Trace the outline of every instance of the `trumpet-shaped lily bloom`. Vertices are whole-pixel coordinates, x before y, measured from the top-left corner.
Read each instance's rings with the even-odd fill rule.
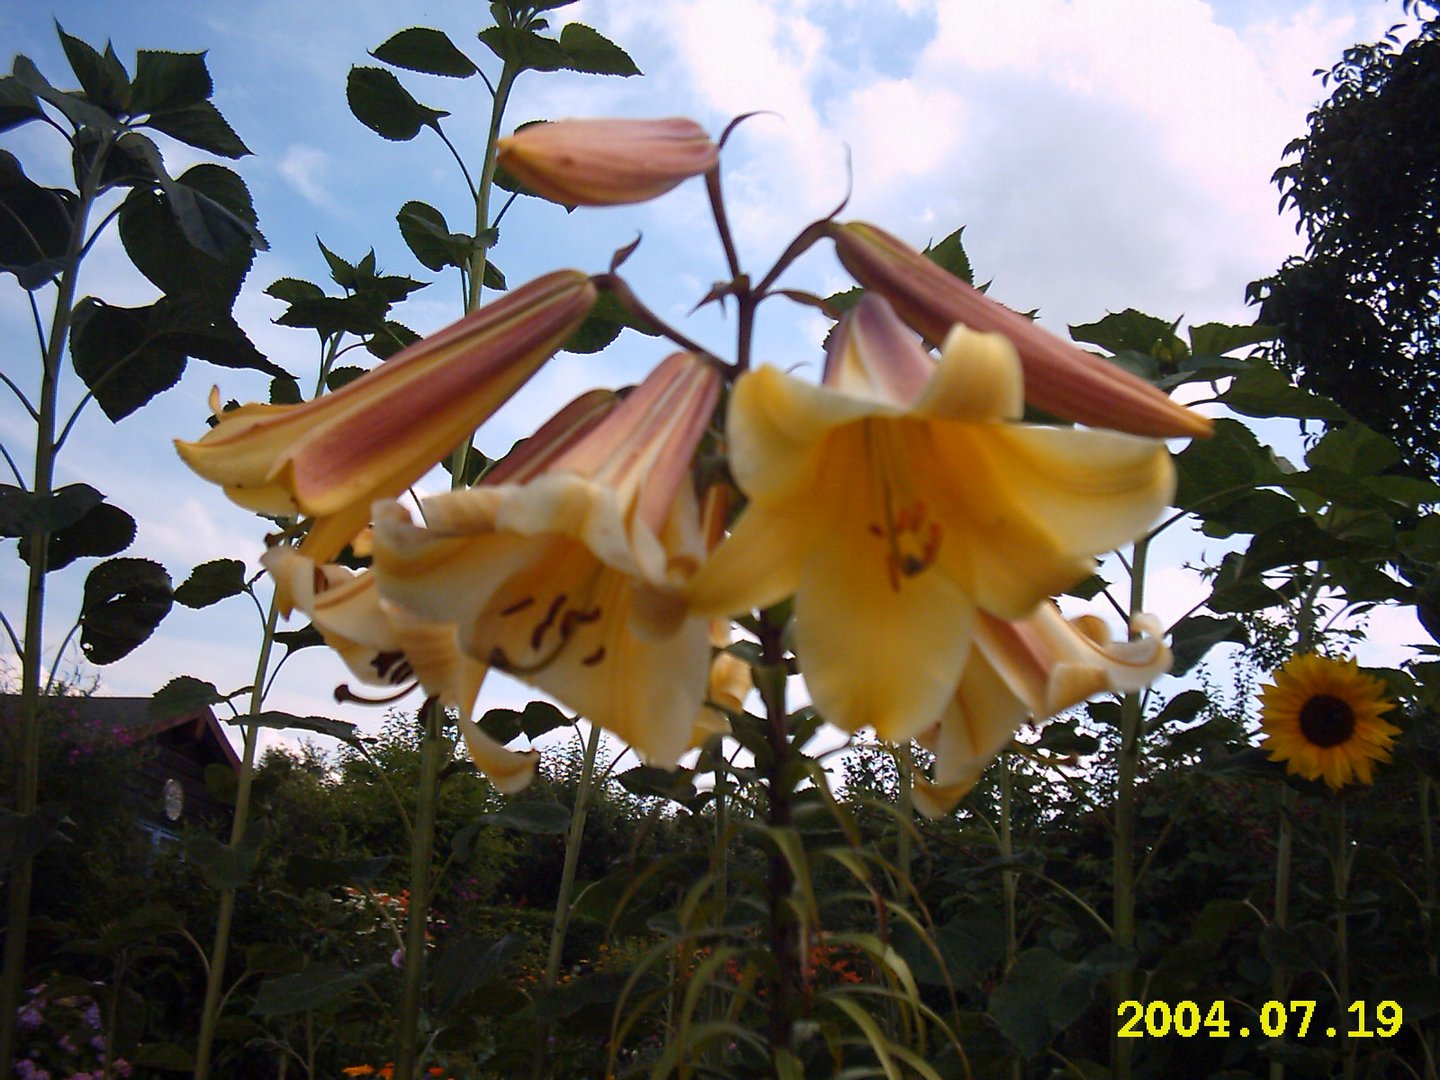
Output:
[[[425,619],[457,625],[460,648],[477,661],[519,677],[628,741],[646,761],[672,767],[689,744],[697,709],[705,696],[711,656],[706,621],[687,614],[682,589],[704,556],[698,509],[690,478],[690,463],[719,396],[718,375],[693,354],[671,355],[634,391],[566,445],[542,431],[538,448],[525,467],[474,488],[431,497],[423,502],[424,528],[415,525],[404,508],[393,502],[375,506],[374,564],[382,596]]]
[[[534,774],[538,753],[510,751],[488,735],[471,719],[474,705],[487,668],[459,651],[455,625],[425,621],[380,597],[372,570],[355,571],[333,564],[318,565],[289,546],[270,548],[261,561],[296,606],[305,613],[358,680],[371,685],[398,687],[419,681],[435,697],[458,712],[460,730],[474,763],[503,794],[514,794],[528,785]]]
[[[692,120],[677,117],[665,119],[569,119],[527,126],[499,142],[498,161],[539,196],[566,205],[617,205],[643,202],[661,195],[688,178],[708,172],[718,161],[718,149],[701,127]]]
[[[230,499],[249,509],[277,516],[306,515],[313,520],[300,550],[319,563],[332,558],[368,523],[371,503],[377,498],[397,496],[423,475],[508,399],[577,329],[598,297],[593,283],[578,271],[559,271],[533,281],[437,333],[419,341],[336,392],[296,405],[249,404],[221,414],[216,391],[211,396],[218,424],[197,442],[175,442],[181,457],[201,476],[223,486]]]
[[[1111,642],[1102,621],[1090,615],[1067,621],[1053,604],[1046,601],[1027,619],[1011,623],[980,612],[977,619],[974,648],[956,693],[935,727],[922,734],[919,741],[936,754],[932,780],[915,779],[915,805],[929,817],[944,816],[972,789],[989,763],[1009,744],[1015,732],[1026,720],[1041,721],[1098,693],[1139,691],[1170,669],[1174,657],[1162,641],[1159,624],[1150,616],[1138,616],[1133,627],[1143,635],[1132,642]]]
[[[731,614],[795,597],[796,643],[812,699],[823,717],[851,732],[869,724],[887,741],[904,742],[935,723],[956,693],[983,613],[1004,620],[1026,619],[1049,596],[1069,588],[1093,570],[1093,556],[1134,538],[1154,522],[1173,490],[1173,468],[1163,443],[1115,433],[1021,424],[1021,369],[1013,348],[1003,337],[956,328],[936,363],[883,300],[870,293],[843,320],[832,339],[823,385],[816,386],[765,367],[744,374],[732,393],[727,424],[731,471],[750,504],[691,585],[691,609],[706,615]]]
[[[955,323],[1004,335],[1016,348],[1024,373],[1024,396],[1032,405],[1064,419],[1145,436],[1209,436],[1212,426],[1210,419],[1178,404],[1156,388],[1111,363],[1040,328],[1032,320],[995,301],[942,268],[889,233],[863,222],[831,226],[839,259],[861,285],[884,296],[906,323],[936,346],[945,341]]]

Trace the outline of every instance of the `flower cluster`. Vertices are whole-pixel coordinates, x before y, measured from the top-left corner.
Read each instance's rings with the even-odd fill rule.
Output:
[[[668,767],[743,708],[751,673],[730,649],[732,622],[794,597],[793,646],[816,709],[839,728],[932,746],[936,773],[916,789],[922,810],[946,813],[1027,717],[1042,718],[1100,691],[1140,688],[1169,667],[1170,656],[1152,623],[1136,624],[1137,640],[1113,644],[1093,620],[1066,621],[1048,599],[1089,575],[1097,556],[1144,533],[1170,499],[1175,478],[1163,437],[1205,435],[1209,422],[1114,366],[1042,331],[871,224],[825,221],[805,231],[793,252],[827,237],[866,295],[838,319],[819,386],[772,366],[750,366],[748,333],[734,363],[706,354],[645,310],[615,270],[593,278],[567,270],[544,276],[411,347],[335,393],[298,406],[248,405],[223,413],[204,439],[177,445],[186,462],[245,507],[303,521],[303,542],[273,547],[264,558],[285,609],[300,609],[363,682],[400,687],[416,684],[456,712],[469,753],[502,792],[518,791],[534,774],[535,754],[503,748],[470,718],[482,682],[492,668],[526,681],[628,742],[645,762]],[[581,394],[473,486],[422,499],[418,516],[397,498],[506,400],[578,327],[603,291],[680,346],[633,389]],[[535,194],[569,205],[615,205],[653,198],[693,175],[710,174],[718,228],[718,148],[690,120],[568,121],[531,126],[501,143],[499,160]],[[751,314],[781,268],[753,290],[723,235],[736,278],[727,288]],[[1079,427],[1024,423],[1026,402]],[[371,562],[357,571],[334,561],[347,546]],[[728,468],[696,467],[722,455]]]
[[[29,990],[26,1002],[19,1008],[16,1027],[21,1036],[21,1056],[11,1063],[11,1073],[16,1080],[98,1080],[107,1073],[108,1052],[99,1004],[88,994],[54,993],[44,984]],[[108,1061],[108,1074],[120,1078],[131,1077],[133,1067],[126,1059],[118,1057]]]

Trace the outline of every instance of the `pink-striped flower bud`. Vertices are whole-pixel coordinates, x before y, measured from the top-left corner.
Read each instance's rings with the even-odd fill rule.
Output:
[[[570,119],[532,125],[499,142],[499,163],[530,190],[548,200],[567,205],[601,206],[640,203],[665,193],[686,179],[709,171],[718,161],[718,148],[699,125],[687,118],[661,119]]]

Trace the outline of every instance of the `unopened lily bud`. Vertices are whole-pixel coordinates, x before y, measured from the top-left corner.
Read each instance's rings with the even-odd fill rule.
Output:
[[[1039,409],[1078,423],[1152,437],[1208,436],[1213,428],[1210,419],[1179,404],[1159,390],[1108,361],[1050,333],[951,274],[891,234],[867,223],[855,222],[830,227],[839,259],[859,284],[886,297],[902,320],[935,345],[942,346],[957,323],[974,330],[1000,333],[1013,343],[1023,367],[1025,399]]]
[[[570,119],[532,125],[499,142],[498,160],[514,177],[539,196],[561,204],[595,206],[640,203],[665,193],[686,179],[709,171],[718,161],[718,148],[699,125],[687,118],[661,119]]]

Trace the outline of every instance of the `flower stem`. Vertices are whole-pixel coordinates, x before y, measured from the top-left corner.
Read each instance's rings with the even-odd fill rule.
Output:
[[[195,1059],[194,1080],[208,1080],[216,1028],[219,1018],[237,890],[231,887],[222,890],[218,905],[215,937],[207,969],[206,993],[203,1005]],[[231,848],[238,848],[245,841],[258,741],[259,725],[243,724],[244,736],[241,766],[238,778],[230,841]],[[279,612],[278,605],[273,596],[264,628],[247,715],[253,716],[261,711]]]
[[[901,876],[902,895],[908,890],[912,863],[911,827],[914,817],[913,794],[914,764],[912,746],[908,741],[897,746],[895,756],[898,773],[898,806],[900,818],[900,827],[897,839],[897,867]]]
[[[1333,872],[1336,903],[1336,986],[1341,1016],[1347,1020],[1350,1003],[1350,979],[1348,945],[1348,915],[1346,909],[1351,861],[1351,854],[1348,837],[1347,802],[1342,792],[1338,799]],[[1342,1071],[1343,1080],[1354,1080],[1358,1045],[1348,1035],[1349,1026],[1347,1021]]]
[[[1133,951],[1136,940],[1135,915],[1135,788],[1141,749],[1142,704],[1140,694],[1133,692],[1125,694],[1121,703],[1121,744],[1118,755],[1116,797],[1114,811],[1113,896],[1112,924],[1115,944],[1126,951]],[[1130,611],[1132,618],[1143,609],[1148,539],[1142,539],[1135,544],[1130,565],[1131,580]],[[1113,1080],[1130,1080],[1134,1040],[1118,1038],[1113,1039]],[[1117,1002],[1134,998],[1134,969],[1128,965],[1115,974],[1114,989]]]
[[[423,729],[420,769],[414,825],[410,837],[410,889],[400,1011],[397,1019],[398,1039],[395,1076],[400,1080],[414,1080],[419,1066],[419,1023],[424,990],[427,928],[433,884],[432,864],[441,770],[452,748],[443,731],[444,710],[435,699],[429,699],[421,709]]]
[[[1281,786],[1280,805],[1280,815],[1277,838],[1274,905],[1272,925],[1282,929],[1288,926],[1290,893],[1293,857],[1293,827],[1291,818],[1295,801],[1295,792],[1287,785]],[[1271,992],[1272,1000],[1285,1001],[1288,981],[1284,974],[1277,970],[1272,975]],[[1269,1069],[1270,1080],[1283,1080],[1285,1069],[1283,1062],[1271,1061]]]

